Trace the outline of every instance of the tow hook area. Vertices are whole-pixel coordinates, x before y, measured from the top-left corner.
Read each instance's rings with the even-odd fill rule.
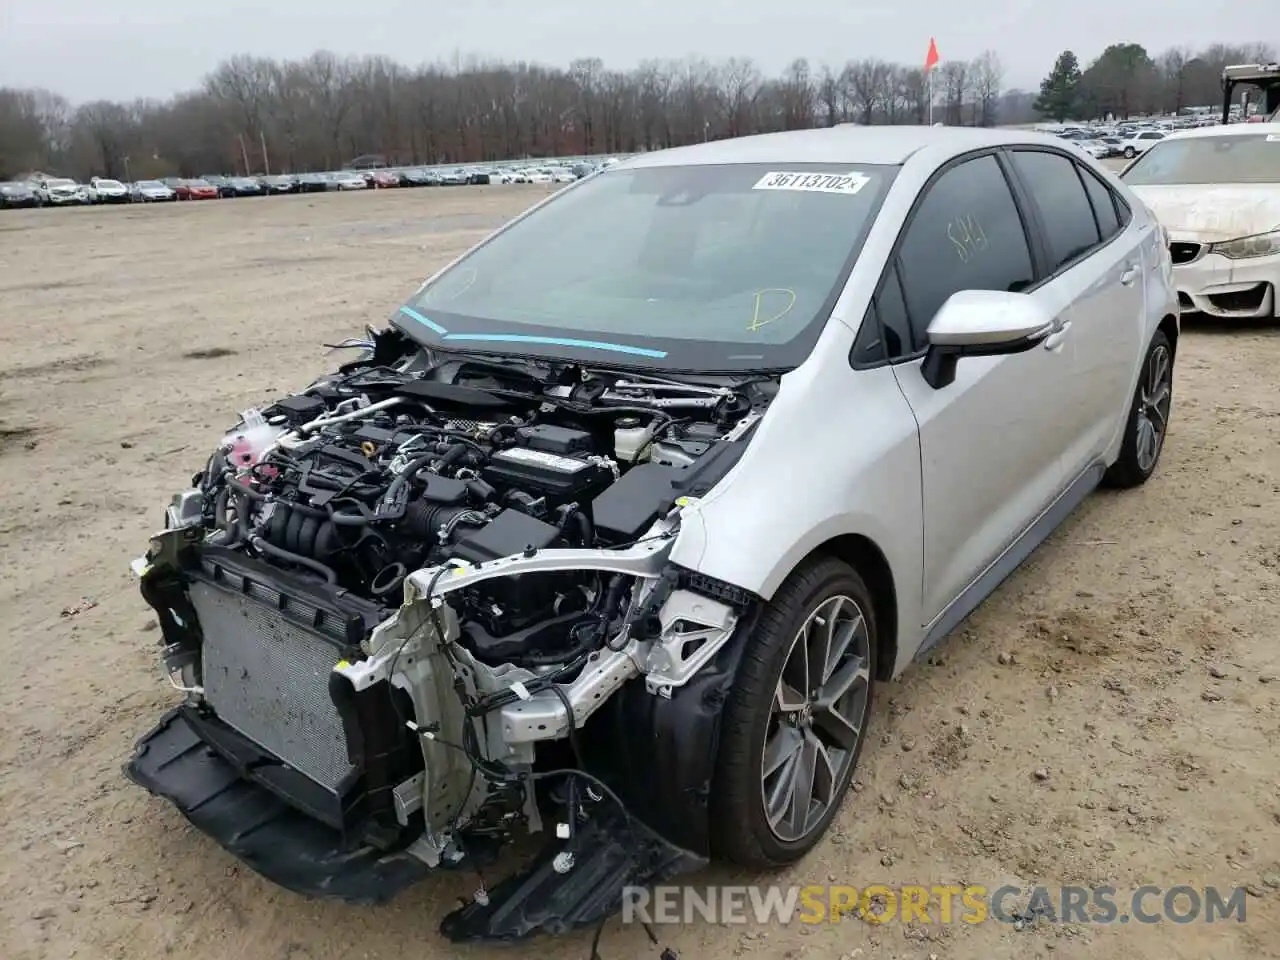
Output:
[[[625,888],[657,885],[677,875],[698,870],[707,864],[706,858],[673,845],[629,813],[620,803],[600,803],[588,819],[577,824],[567,838],[568,826],[561,823],[556,840],[549,842],[526,870],[502,880],[484,896],[447,915],[441,923],[440,932],[452,942],[515,942],[538,932],[556,934],[603,924],[622,908]],[[663,960],[675,960],[674,951],[663,949]]]

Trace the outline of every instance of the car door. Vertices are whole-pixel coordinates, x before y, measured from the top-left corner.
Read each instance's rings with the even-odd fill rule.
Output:
[[[962,290],[1021,291],[1032,288],[1041,272],[1027,223],[1009,184],[1003,158],[986,152],[945,166],[927,185],[907,222],[875,303],[886,329],[898,327],[906,356],[895,367],[896,378],[916,418],[920,432],[924,531],[922,626],[948,630],[964,603],[955,603],[1062,491],[1065,481],[1058,422],[1064,408],[1072,402],[1070,338],[1056,335],[1025,354],[966,358],[959,363],[955,381],[942,389],[931,388],[921,371],[928,324],[949,296]]]
[[[1066,469],[1071,479],[1097,464],[1108,448],[1129,404],[1134,356],[1139,355],[1145,300],[1140,229],[1122,230],[1112,190],[1082,164],[1062,152],[1020,146],[1011,150],[1012,166],[1037,226],[1046,273],[1035,293],[1061,321],[1072,343],[1073,401],[1060,412],[1057,427]]]

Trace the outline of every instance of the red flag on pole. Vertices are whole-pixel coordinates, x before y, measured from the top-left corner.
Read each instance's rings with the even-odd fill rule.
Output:
[[[931,37],[924,65],[924,72],[929,73],[939,63],[940,59],[935,39]]]

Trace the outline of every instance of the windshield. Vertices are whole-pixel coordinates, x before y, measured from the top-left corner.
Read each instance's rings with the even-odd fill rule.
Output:
[[[158,181],[142,181],[136,185],[144,189],[165,189],[165,185]]]
[[[119,182],[114,180],[99,179],[96,185],[99,187],[104,187],[110,189],[123,189],[123,185]]]
[[[50,178],[45,181],[45,185],[49,187],[75,186],[75,181],[63,178]]]
[[[788,368],[800,364],[818,337],[897,167],[812,164],[746,164],[615,169],[580,182],[494,237],[429,283],[401,310],[396,322],[424,342],[534,355],[573,356],[594,361],[705,371]]]
[[[1255,133],[1165,140],[1149,148],[1141,158],[1123,172],[1123,179],[1131,186],[1239,183],[1280,183],[1280,136]]]
[[[210,183],[201,179],[195,179],[187,181],[187,186],[199,188],[210,187]]]

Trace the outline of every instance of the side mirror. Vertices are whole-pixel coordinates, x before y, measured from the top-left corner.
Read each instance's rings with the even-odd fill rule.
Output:
[[[922,367],[923,378],[935,389],[941,389],[954,381],[957,363],[961,357],[994,356],[1025,352],[1044,342],[1057,328],[1056,319],[1028,294],[997,291],[966,290],[955,293],[944,303],[929,325],[927,335],[929,343]]]

